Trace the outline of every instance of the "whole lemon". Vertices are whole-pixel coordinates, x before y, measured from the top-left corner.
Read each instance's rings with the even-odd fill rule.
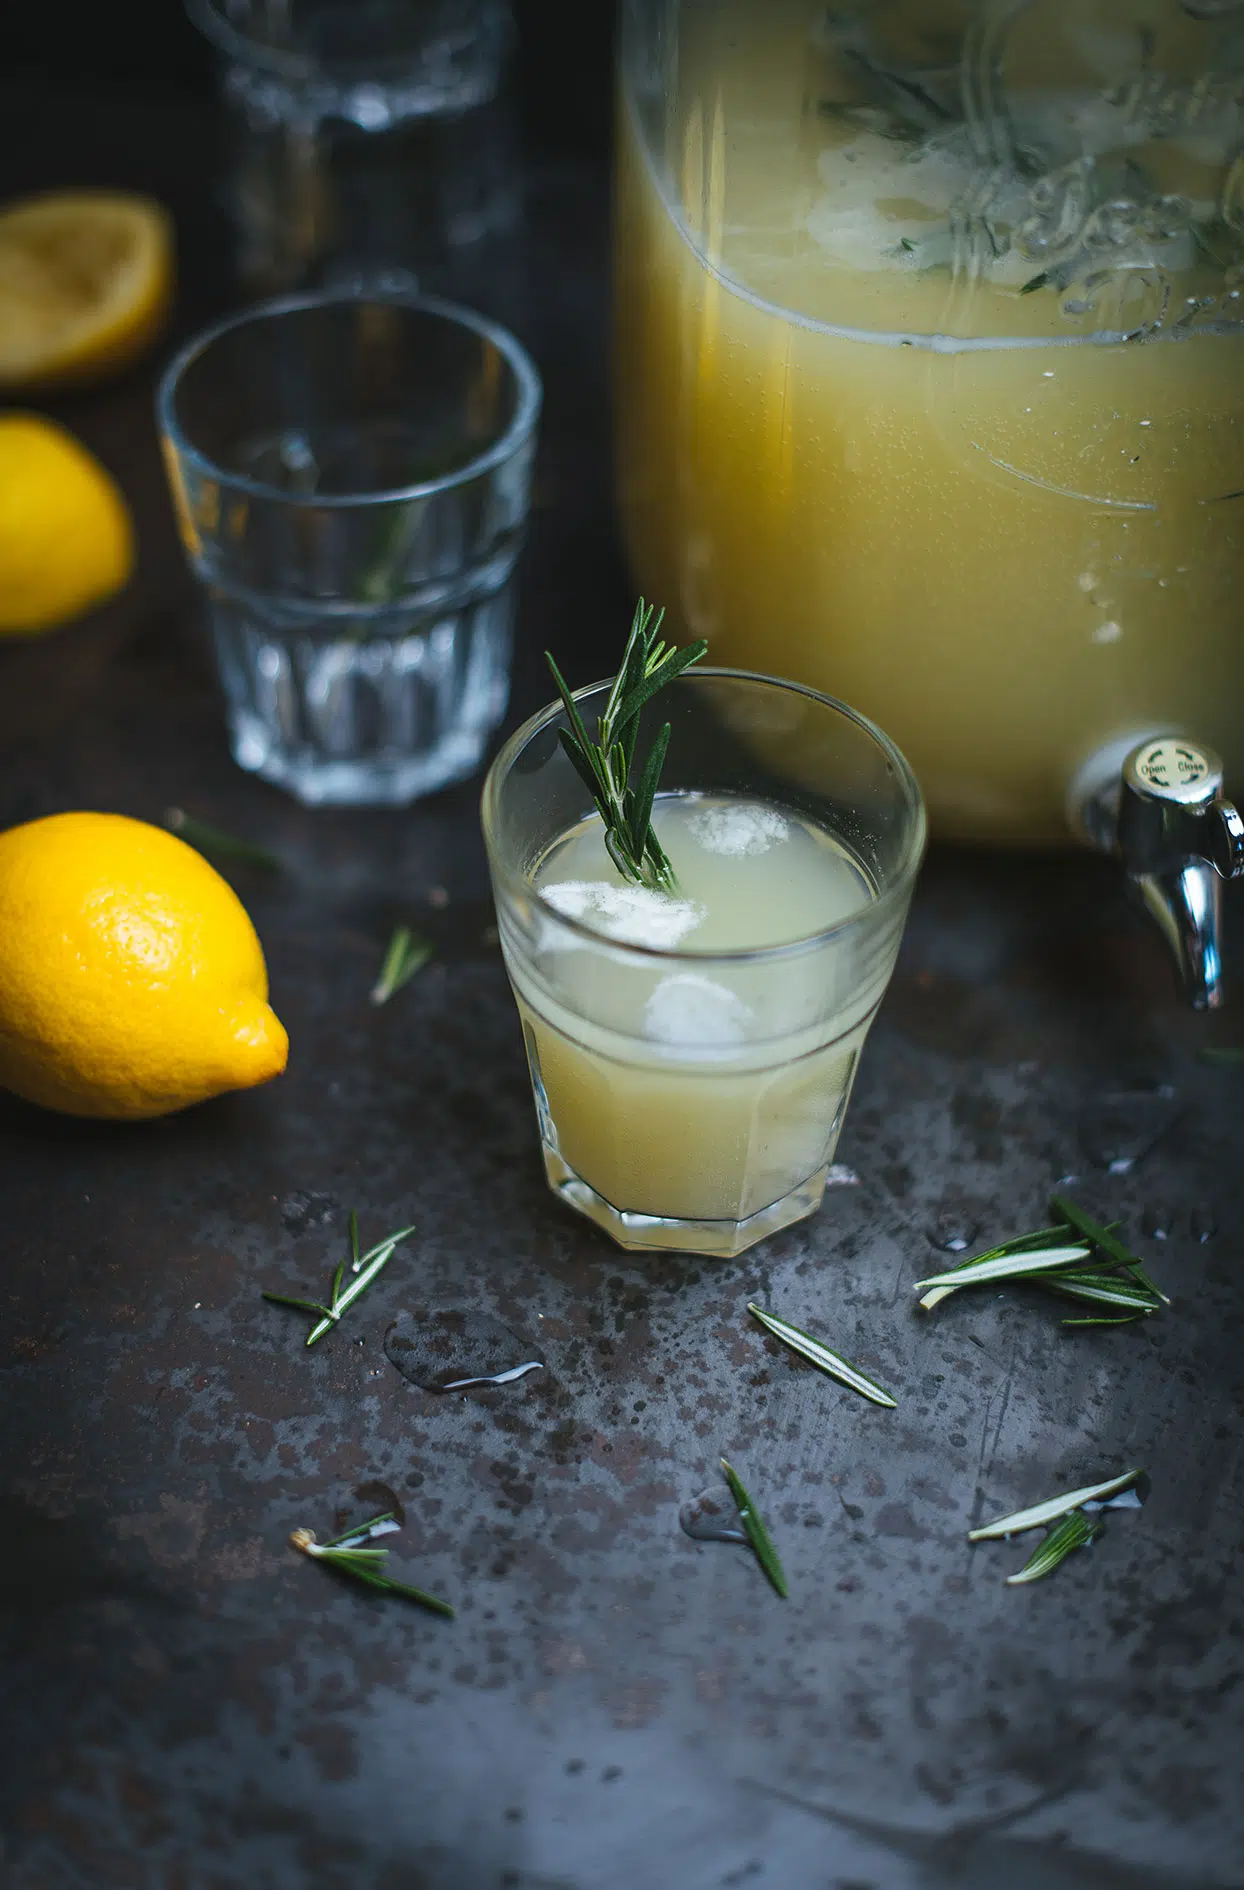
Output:
[[[108,473],[66,429],[34,413],[0,411],[0,633],[28,634],[54,627],[113,595],[127,583],[134,563],[134,535],[126,501]]]
[[[233,890],[199,853],[167,831],[127,817],[87,812],[49,816],[0,833],[0,1085],[35,1103],[76,1116],[141,1119],[174,1111],[224,1091],[264,1083],[286,1067],[288,1036],[268,1004],[266,963],[251,921]]]

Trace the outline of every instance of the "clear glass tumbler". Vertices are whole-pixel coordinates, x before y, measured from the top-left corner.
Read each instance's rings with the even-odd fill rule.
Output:
[[[225,321],[194,339],[173,361],[161,381],[156,403],[166,463],[187,556],[206,593],[235,759],[309,803],[404,804],[474,770],[507,703],[514,571],[524,533],[541,395],[539,376],[525,351],[505,330],[466,310],[429,300],[327,296],[275,301]]]
[[[187,12],[222,55],[222,97],[230,141],[229,207],[239,235],[239,274],[260,294],[327,285],[395,289],[461,286],[444,275],[446,261],[512,226],[519,210],[511,123],[499,91],[512,28],[507,0],[186,0]]]
[[[724,1258],[814,1211],[820,1204],[863,1042],[891,975],[926,837],[919,786],[888,737],[846,706],[797,685],[736,671],[696,669],[662,692],[654,714],[672,727],[656,820],[687,897],[634,893],[620,879],[551,881],[555,862],[575,860],[593,821],[585,791],[559,740],[567,721],[560,703],[546,708],[511,736],[488,772],[482,810],[503,951],[522,1020],[547,1177],[554,1192],[630,1249],[685,1249]],[[712,882],[721,910],[687,934],[681,909]],[[697,949],[720,920],[765,944]],[[611,685],[580,690],[575,700],[590,732]],[[799,916],[816,910],[824,873],[835,921],[809,930]]]

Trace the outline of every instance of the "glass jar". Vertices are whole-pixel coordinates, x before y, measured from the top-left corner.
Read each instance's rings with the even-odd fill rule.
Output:
[[[1230,0],[624,0],[616,209],[619,492],[624,531],[638,587],[666,607],[680,633],[708,637],[712,661],[782,674],[846,700],[886,728],[912,761],[939,835],[1011,844],[1063,842],[1078,781],[1153,731],[1178,731],[1218,747],[1238,785],[1244,754],[1244,4]]]

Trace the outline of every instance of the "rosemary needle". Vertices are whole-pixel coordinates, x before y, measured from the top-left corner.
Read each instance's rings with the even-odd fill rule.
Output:
[[[171,831],[201,852],[235,860],[273,873],[282,871],[282,863],[275,854],[260,845],[234,836],[194,817],[177,807],[169,807],[165,814],[165,824]]]
[[[1089,1545],[1102,1531],[1103,1525],[1078,1510],[1068,1515],[1040,1544],[1020,1570],[1006,1578],[1007,1585],[1020,1585],[1038,1580],[1051,1573],[1075,1550]]]
[[[1143,1468],[1137,1467],[1104,1482],[1079,1488],[1025,1510],[1006,1515],[967,1533],[970,1542],[1006,1537],[1045,1525],[1081,1508],[1088,1502],[1100,1501],[1121,1493],[1135,1484],[1144,1474]]]
[[[796,1353],[878,1405],[896,1409],[896,1400],[886,1391],[822,1343],[797,1327],[749,1301],[747,1309],[759,1323]]]
[[[405,926],[399,926],[393,931],[378,979],[370,994],[370,1002],[375,1006],[383,1005],[427,964],[434,953],[434,947],[430,941]]]
[[[720,1462],[749,1544],[775,1591],[782,1598],[788,1598],[789,1590],[782,1564],[766,1528],[741,1480],[728,1461],[722,1458]]]

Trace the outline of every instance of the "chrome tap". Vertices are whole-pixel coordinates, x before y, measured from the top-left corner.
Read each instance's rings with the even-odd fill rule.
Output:
[[[1244,819],[1222,795],[1222,763],[1212,750],[1180,736],[1158,734],[1131,748],[1121,765],[1104,753],[1082,770],[1072,794],[1071,816],[1082,836],[1120,858],[1135,898],[1151,914],[1171,948],[1185,994],[1194,1010],[1217,1009],[1223,1002],[1221,951],[1222,881],[1244,875]]]

